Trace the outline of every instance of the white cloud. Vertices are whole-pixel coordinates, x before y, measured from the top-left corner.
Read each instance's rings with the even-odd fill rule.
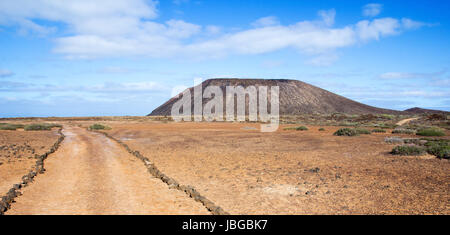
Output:
[[[391,18],[382,18],[380,19],[376,19],[372,21],[365,20],[357,23],[356,28],[359,36],[362,40],[366,40],[373,39],[378,40],[382,36],[386,36],[393,35],[399,33],[399,28],[400,30],[401,25],[397,19]]]
[[[333,9],[326,11],[322,10],[318,12],[318,14],[323,20],[326,26],[332,26],[334,23],[335,18],[336,14],[336,13],[335,9]]]
[[[446,73],[446,72],[444,69],[443,71],[428,73],[417,73],[397,72],[387,72],[380,75],[380,78],[387,79],[414,79],[418,78],[431,79],[437,79],[441,77],[442,75]]]
[[[4,69],[0,69],[0,78],[9,77],[14,75],[14,73],[8,70]]]
[[[259,19],[252,24],[253,28],[225,33],[217,26],[202,26],[179,20],[169,20],[163,23],[159,23],[154,20],[157,16],[156,1],[140,0],[118,0],[114,1],[104,0],[93,2],[89,0],[70,1],[48,0],[1,0],[0,5],[0,24],[9,25],[13,24],[31,31],[51,32],[51,28],[44,25],[38,25],[36,19],[41,19],[52,22],[64,23],[65,36],[55,38],[56,44],[53,51],[61,54],[68,58],[131,57],[140,56],[158,58],[196,58],[200,59],[217,58],[235,54],[257,54],[268,53],[283,49],[290,48],[311,57],[307,63],[318,65],[330,64],[337,59],[335,50],[371,40],[378,40],[382,37],[399,34],[406,30],[418,28],[426,24],[405,18],[400,20],[392,18],[385,18],[361,21],[350,25],[339,27],[334,27],[336,13],[334,9],[318,12],[319,19],[302,21],[288,25],[282,25],[276,17],[270,16]]]
[[[44,26],[38,25],[30,20],[39,19],[62,22],[67,24],[74,33],[117,34],[123,34],[134,28],[139,21],[140,18],[145,19],[154,19],[157,15],[156,2],[152,1],[134,0],[117,0],[113,1],[107,0],[99,0],[95,1],[87,0],[68,1],[52,0],[2,0],[0,3],[0,23],[7,24],[17,23],[23,30],[40,31],[50,30]]]
[[[270,26],[279,25],[279,21],[277,17],[273,16],[268,16],[259,19],[252,23],[252,26],[257,27],[266,27]]]
[[[382,9],[382,5],[381,4],[371,3],[372,4],[368,4],[363,7],[363,11],[362,14],[367,17],[374,17],[380,14]]]
[[[209,25],[208,27],[207,25],[205,29],[207,34],[210,35],[216,35],[220,33],[222,29],[221,28],[221,27],[213,25]]]
[[[423,26],[432,26],[432,24],[428,24],[421,22],[416,21],[406,18],[402,18],[402,22],[403,26],[407,29],[415,29],[419,28]]]

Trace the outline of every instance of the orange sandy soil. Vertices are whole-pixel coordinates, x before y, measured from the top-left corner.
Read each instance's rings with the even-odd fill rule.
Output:
[[[24,131],[19,129],[15,131],[4,130],[0,130],[0,196],[5,195],[12,186],[21,182],[21,178],[31,170],[35,165],[36,160],[35,155],[41,155],[48,151],[57,140],[59,136],[56,129],[51,131]]]
[[[326,131],[318,132],[318,126],[308,126],[308,131],[283,130],[286,126],[281,126],[276,133],[262,133],[247,127],[259,128],[259,124],[238,123],[138,123],[110,122],[112,129],[107,132],[137,150],[154,162],[161,171],[185,185],[192,185],[203,195],[232,214],[450,214],[449,198],[450,165],[448,160],[440,160],[430,155],[418,157],[393,156],[388,153],[394,146],[384,142],[385,136],[395,136],[388,133],[365,135],[354,137],[339,137],[332,134],[340,127],[324,127]]]
[[[86,129],[73,126],[65,125],[63,131],[66,137],[57,151],[48,157],[45,161],[45,174],[39,175],[34,182],[22,190],[23,195],[18,197],[5,214],[210,214],[202,204],[195,201],[179,190],[171,189],[162,181],[151,176],[142,162],[128,152],[122,147],[103,135],[98,133],[87,131]]]

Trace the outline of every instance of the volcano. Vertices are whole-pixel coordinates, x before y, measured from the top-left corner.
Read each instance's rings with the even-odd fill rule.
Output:
[[[217,86],[221,88],[225,97],[226,86],[241,86],[245,88],[252,86],[258,87],[263,86],[271,87],[272,86],[279,86],[279,109],[280,115],[318,114],[344,113],[349,114],[403,114],[403,111],[399,111],[379,108],[360,103],[320,88],[298,80],[276,79],[243,79],[227,78],[225,79],[208,79],[202,83],[202,92],[208,86]],[[151,112],[148,116],[167,116],[171,115],[171,109],[174,103],[181,99],[181,95],[172,98]],[[189,88],[192,95],[194,93],[194,86]],[[203,106],[207,103],[209,99],[203,99]],[[193,97],[191,110],[193,114]],[[225,108],[226,103],[223,104]]]

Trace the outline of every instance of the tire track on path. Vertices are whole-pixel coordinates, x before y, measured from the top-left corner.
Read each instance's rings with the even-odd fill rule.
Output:
[[[46,172],[32,184],[22,190],[23,195],[17,198],[11,209],[5,214],[210,214],[203,205],[189,198],[186,194],[175,189],[170,189],[167,185],[156,178],[149,177],[146,167],[132,155],[126,151],[119,145],[102,134],[88,131],[79,127],[67,126],[63,131],[66,138],[62,143],[58,151],[45,161]]]

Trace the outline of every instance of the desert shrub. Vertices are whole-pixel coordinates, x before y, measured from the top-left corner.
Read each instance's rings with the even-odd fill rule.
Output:
[[[300,126],[295,129],[299,131],[304,131],[308,130],[308,128],[304,126]]]
[[[387,137],[384,139],[386,143],[394,144],[403,143],[404,143],[403,139],[399,137]]]
[[[378,129],[393,129],[397,127],[397,125],[393,124],[382,123],[379,123],[375,124],[372,126]]]
[[[392,149],[391,154],[395,155],[414,156],[423,155],[426,151],[427,150],[423,147],[414,145],[400,145],[402,146],[397,146]]]
[[[342,128],[338,130],[332,135],[339,136],[357,136],[358,134],[356,130],[355,129],[347,128]]]
[[[290,127],[283,129],[286,130],[291,130],[304,131],[308,130],[308,128],[304,126],[300,126],[298,127]]]
[[[106,130],[111,129],[110,127],[100,124],[94,124],[90,126],[89,129],[90,130]]]
[[[398,129],[394,129],[392,132],[392,134],[415,134],[416,132],[416,131],[411,129],[397,128]]]
[[[373,129],[372,132],[375,133],[386,133],[386,131],[382,129]]]
[[[359,134],[371,134],[371,131],[367,130],[368,129],[359,128],[355,128],[356,133]]]
[[[437,156],[438,158],[442,158],[449,159],[450,157],[450,140],[428,140],[425,144],[428,153]]]
[[[357,126],[360,124],[357,122],[342,122],[344,123],[339,123],[340,126],[350,126],[355,127],[353,126]]]
[[[425,145],[424,144],[428,141],[420,139],[416,138],[404,138],[403,141],[406,144]]]
[[[57,127],[61,128],[63,126],[59,124],[47,123],[43,123],[39,124],[33,124],[25,125],[24,130],[29,131],[49,130],[50,130],[55,127]]]
[[[387,114],[382,114],[378,116],[382,118],[384,119],[391,120],[393,120],[395,117],[395,115]]]
[[[445,132],[441,129],[437,128],[424,128],[426,129],[421,129],[415,134],[422,136],[445,136]]]
[[[439,158],[450,159],[450,146],[446,146],[436,145],[434,146],[428,147],[427,150],[428,153],[436,156]]]
[[[321,131],[325,131],[325,129],[324,128],[320,128],[317,130]]]
[[[377,118],[378,117],[372,114],[362,114],[364,115],[359,115],[356,119],[356,120],[361,121],[367,121],[376,120]]]
[[[0,130],[15,130],[19,128],[24,128],[24,125],[22,124],[14,124],[4,123],[0,123]]]

